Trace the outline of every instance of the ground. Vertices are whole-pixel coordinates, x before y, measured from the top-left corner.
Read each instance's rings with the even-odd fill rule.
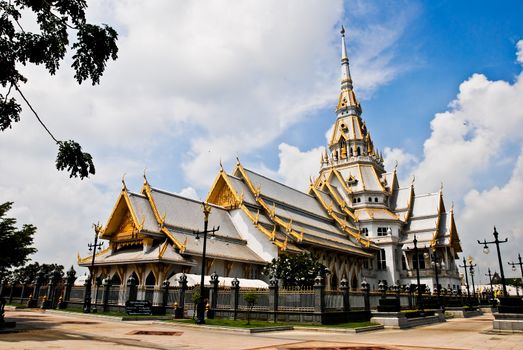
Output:
[[[253,334],[228,330],[220,330],[173,324],[167,324],[156,321],[142,321],[124,322],[105,317],[77,314],[67,314],[56,312],[19,311],[7,311],[6,316],[8,320],[17,322],[17,332],[11,333],[0,330],[0,349],[112,349],[234,349],[285,350],[289,349],[312,350],[342,349],[349,350],[446,349],[494,349],[499,350],[520,349],[523,342],[523,334],[498,335],[489,332],[492,328],[492,314],[466,319],[451,319],[445,323],[406,330],[382,330],[357,334],[320,332],[298,330]],[[153,334],[140,334],[148,331]]]

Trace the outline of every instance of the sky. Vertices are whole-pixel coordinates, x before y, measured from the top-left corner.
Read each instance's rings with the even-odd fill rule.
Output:
[[[327,141],[325,136],[335,119],[334,111],[339,89],[340,55],[340,28],[343,23],[348,35],[348,50],[355,90],[363,109],[363,116],[376,146],[383,151],[389,171],[397,160],[401,183],[409,184],[414,175],[416,193],[435,192],[443,185],[446,209],[453,206],[465,256],[472,256],[479,267],[478,276],[484,276],[487,267],[499,271],[495,254],[484,255],[476,240],[492,240],[493,225],[510,242],[501,246],[504,262],[515,261],[523,249],[523,23],[520,19],[523,8],[521,1],[473,2],[445,1],[247,1],[95,0],[89,2],[88,19],[96,23],[110,23],[119,33],[119,59],[109,63],[99,86],[75,83],[69,55],[56,76],[50,76],[43,67],[25,66],[20,68],[29,81],[22,89],[53,133],[60,139],[74,139],[93,155],[97,174],[88,180],[73,179],[55,169],[56,147],[25,106],[20,123],[0,135],[0,201],[15,201],[11,214],[20,224],[31,223],[37,226],[34,261],[75,265],[77,253],[84,256],[94,236],[93,223],[105,224],[119,194],[123,175],[128,189],[139,191],[145,171],[152,186],[204,200],[221,164],[231,171],[238,156],[243,165],[305,191],[310,177],[318,174],[320,154]],[[506,276],[519,276],[505,265]],[[23,25],[30,28],[30,16]]]

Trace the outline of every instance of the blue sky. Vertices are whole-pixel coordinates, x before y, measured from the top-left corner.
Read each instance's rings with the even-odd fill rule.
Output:
[[[335,119],[334,109],[339,85],[340,25],[344,24],[348,33],[349,53],[355,88],[363,108],[363,116],[378,148],[385,152],[387,165],[399,161],[400,178],[406,182],[415,174],[418,193],[437,190],[443,180],[447,208],[454,202],[465,254],[481,257],[475,239],[489,238],[494,223],[515,243],[506,248],[507,259],[517,256],[523,237],[523,220],[518,209],[523,201],[523,138],[523,80],[521,76],[523,44],[522,2],[452,1],[255,1],[231,2],[98,0],[89,3],[90,20],[114,25],[120,33],[118,60],[109,64],[100,86],[76,86],[67,62],[56,76],[50,77],[39,67],[24,67],[30,81],[24,89],[59,138],[74,138],[96,158],[97,175],[89,181],[72,180],[54,169],[55,148],[25,110],[20,125],[0,137],[0,191],[3,200],[15,201],[14,212],[21,222],[32,222],[38,227],[36,260],[72,264],[92,237],[91,223],[106,221],[120,189],[120,179],[124,173],[128,188],[139,191],[145,167],[152,186],[204,198],[221,162],[231,170],[238,155],[244,165],[302,189],[319,168],[319,153],[326,142],[325,135]],[[480,264],[495,263],[491,256]]]

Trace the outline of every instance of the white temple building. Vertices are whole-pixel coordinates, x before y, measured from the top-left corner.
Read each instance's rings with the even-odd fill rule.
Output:
[[[390,284],[416,284],[416,265],[420,274],[420,281],[433,289],[436,283],[432,259],[435,255],[441,264],[438,270],[440,286],[457,291],[461,283],[456,262],[461,248],[452,208],[448,211],[444,204],[442,189],[434,193],[416,194],[414,182],[400,186],[395,169],[385,169],[382,156],[373,143],[362,116],[362,109],[356,97],[350,72],[343,28],[341,34],[341,88],[328,147],[322,155],[317,178],[313,179],[307,192],[297,190],[245,168],[239,161],[231,174],[221,169],[206,199],[212,208],[209,220],[211,226],[220,226],[215,239],[208,241],[206,275],[216,271],[220,276],[253,279],[268,279],[260,273],[263,266],[281,254],[292,254],[304,251],[312,252],[331,272],[327,277],[327,287],[335,289],[342,278],[347,279],[352,289],[357,289],[364,279],[375,289],[379,280],[385,280]],[[200,275],[202,246],[193,232],[202,229],[203,217],[201,203],[169,192],[155,189],[145,180],[139,193],[132,193],[124,186],[106,225],[99,228],[100,238],[109,240],[109,247],[95,257],[95,275],[111,276],[115,281],[123,284],[132,273],[137,277],[140,285],[156,285],[180,272]],[[78,258],[80,266],[90,266],[90,257]],[[414,254],[414,238],[417,239],[418,254]]]

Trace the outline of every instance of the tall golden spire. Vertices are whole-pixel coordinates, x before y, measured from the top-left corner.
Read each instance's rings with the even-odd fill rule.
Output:
[[[361,109],[353,90],[353,85],[352,78],[350,73],[349,62],[346,45],[345,34],[345,30],[343,25],[340,32],[341,34],[342,45],[341,60],[341,90],[339,99],[336,111],[338,115],[343,114],[350,114],[361,115]]]
[[[352,90],[352,81],[350,73],[348,56],[347,55],[346,45],[345,38],[345,30],[343,26],[343,24],[340,32],[342,37],[342,45],[341,68],[341,88],[342,90],[346,89],[348,90]]]

